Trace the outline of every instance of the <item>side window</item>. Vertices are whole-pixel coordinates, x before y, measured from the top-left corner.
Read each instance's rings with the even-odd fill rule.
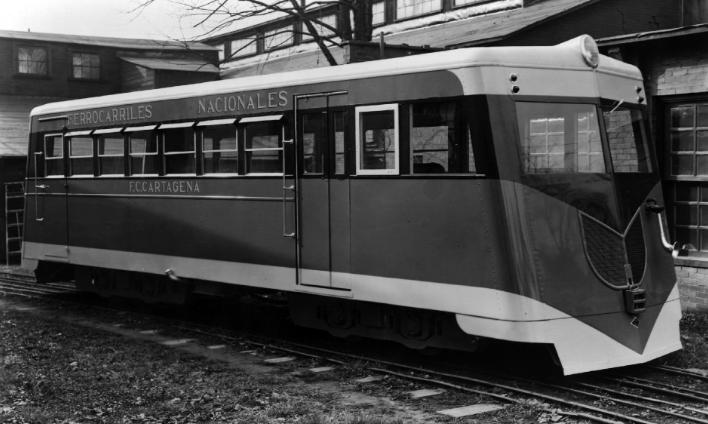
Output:
[[[238,144],[237,131],[234,125],[235,119],[205,121],[199,123],[200,131],[199,131],[202,150],[202,169],[204,174],[238,174]]]
[[[476,173],[475,162],[471,133],[468,124],[461,117],[461,108],[454,102],[436,102],[432,103],[422,103],[411,105],[410,153],[412,173],[417,174],[444,173]]]
[[[158,154],[154,131],[155,126],[150,126],[146,127],[130,127],[125,130],[128,134],[129,160],[130,175],[157,175],[159,170],[158,165]]]
[[[61,134],[53,134],[44,136],[44,176],[64,176],[64,165],[63,138]]]
[[[272,115],[263,117],[245,118],[240,121],[244,124],[244,134],[245,142],[244,149],[246,157],[246,173],[282,173],[282,137],[283,129],[281,121],[282,115]]]
[[[396,175],[399,171],[399,161],[398,157],[399,141],[398,110],[398,104],[384,104],[386,105],[365,106],[355,108],[356,116],[356,166],[357,174],[364,175]]]
[[[164,124],[160,126],[160,134],[164,154],[163,173],[166,175],[173,175],[196,174],[196,147],[192,121],[187,123],[169,124]]]
[[[66,134],[68,140],[69,154],[69,174],[73,176],[80,175],[85,176],[87,175],[94,176],[93,165],[93,138],[89,135],[90,131],[88,132],[80,132]]]
[[[104,130],[96,130],[93,134],[97,136],[97,140],[99,175],[124,175],[124,148],[125,140],[123,134],[120,134],[121,128]]]
[[[302,143],[303,155],[303,174],[322,174],[324,170],[325,155],[327,147],[327,114],[324,112],[313,112],[311,113],[305,113],[301,114]]]

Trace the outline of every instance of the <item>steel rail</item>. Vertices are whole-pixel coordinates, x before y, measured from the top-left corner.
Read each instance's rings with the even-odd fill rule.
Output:
[[[704,403],[708,402],[708,399],[688,393],[681,392],[679,388],[675,386],[670,386],[675,388],[673,389],[665,388],[639,382],[633,381],[627,379],[619,378],[601,377],[604,379],[619,384],[642,389],[649,391],[654,391],[659,393],[666,394],[677,397],[680,397]]]
[[[603,391],[630,398],[641,400],[652,403],[656,403],[671,406],[677,408],[684,409],[696,413],[708,416],[708,410],[705,410],[666,400],[643,396],[628,392],[624,392],[607,387],[581,382],[577,382],[573,384],[583,387],[600,391]]]
[[[63,293],[72,291],[73,290],[46,286],[29,285],[25,284],[10,282],[0,280],[0,287],[5,287],[18,289],[22,289],[33,290],[38,292],[57,293]]]
[[[633,376],[627,376],[624,378],[642,383],[649,384],[673,390],[677,390],[700,397],[704,398],[707,403],[708,401],[708,392],[700,391],[693,389],[677,386],[671,384],[665,383],[659,381],[651,380]]]
[[[705,375],[685,369],[680,368],[666,365],[651,365],[647,367],[654,369],[665,372],[674,374],[687,376],[700,379],[704,381],[708,381],[708,375]]]

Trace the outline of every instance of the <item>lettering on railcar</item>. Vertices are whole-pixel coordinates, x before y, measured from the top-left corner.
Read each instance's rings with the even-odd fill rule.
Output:
[[[72,127],[96,124],[104,124],[118,122],[148,120],[152,118],[153,112],[151,103],[142,105],[134,105],[109,108],[92,110],[77,112],[69,114],[68,119],[68,125]]]
[[[163,194],[181,194],[200,193],[200,188],[197,181],[182,180],[174,181],[149,181],[129,181],[129,193],[138,193],[142,194],[146,193]]]
[[[288,102],[288,93],[284,90],[252,94],[213,96],[207,97],[198,100],[198,114],[209,114],[229,112],[250,111],[287,106]]]

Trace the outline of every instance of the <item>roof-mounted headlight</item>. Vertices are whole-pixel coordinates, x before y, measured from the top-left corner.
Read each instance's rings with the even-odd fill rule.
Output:
[[[599,50],[596,42],[591,36],[587,35],[583,35],[580,39],[580,46],[582,55],[587,64],[595,69],[599,64]]]

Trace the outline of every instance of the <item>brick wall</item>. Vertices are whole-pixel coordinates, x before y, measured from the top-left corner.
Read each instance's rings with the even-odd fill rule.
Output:
[[[682,309],[688,311],[695,311],[708,312],[708,268],[700,268],[692,266],[678,265],[676,269],[677,278],[679,282],[679,290],[681,298]]]

